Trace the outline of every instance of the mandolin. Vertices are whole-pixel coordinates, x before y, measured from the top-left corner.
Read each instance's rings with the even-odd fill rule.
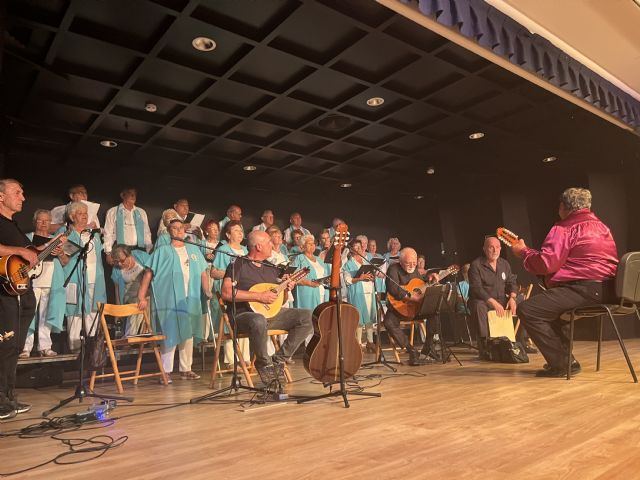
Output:
[[[409,292],[414,292],[420,295],[424,295],[426,289],[436,284],[441,280],[453,274],[459,273],[459,265],[452,265],[442,272],[438,281],[426,282],[420,278],[412,278],[406,285],[402,285],[403,289]],[[405,317],[411,319],[415,317],[420,308],[420,304],[406,301],[405,299],[398,299],[388,292],[387,295],[387,300],[396,312]]]
[[[314,333],[306,349],[304,357],[304,366],[307,372],[315,379],[325,384],[340,382],[340,359],[338,329],[337,325],[338,307],[337,297],[340,286],[341,252],[348,238],[348,226],[342,223],[336,227],[334,239],[335,251],[332,258],[332,267],[330,281],[330,300],[317,306],[313,313],[313,321]],[[340,302],[340,313],[344,375],[345,379],[353,376],[359,370],[362,360],[362,352],[356,334],[360,318],[358,310],[351,304]]]
[[[249,290],[251,292],[262,292],[270,290],[274,293],[278,294],[278,298],[271,304],[266,304],[259,302],[248,302],[250,307],[255,313],[259,313],[268,319],[273,317],[279,313],[285,301],[286,295],[286,291],[289,285],[297,283],[308,275],[310,271],[310,267],[306,267],[297,271],[279,284],[271,283],[259,283],[252,286]]]
[[[31,267],[25,259],[18,255],[13,254],[0,257],[0,284],[7,294],[14,296],[18,296],[26,293],[29,289]],[[69,233],[68,231],[53,238],[43,250],[39,251],[35,247],[31,246],[25,247],[37,253],[37,261],[34,268],[50,255],[53,250],[61,244],[61,238]]]

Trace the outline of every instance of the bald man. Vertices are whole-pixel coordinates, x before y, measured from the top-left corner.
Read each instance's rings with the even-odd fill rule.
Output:
[[[478,326],[478,341],[479,355],[481,359],[488,360],[487,340],[489,336],[488,319],[488,312],[494,309],[499,316],[504,315],[506,309],[510,310],[512,314],[516,314],[516,304],[517,288],[516,277],[512,272],[510,265],[507,260],[500,257],[501,249],[500,241],[492,236],[485,239],[483,247],[483,254],[472,262],[468,272],[469,282],[469,300],[468,305],[473,320]]]
[[[423,277],[417,270],[417,252],[412,248],[407,247],[401,250],[399,254],[399,262],[390,265],[387,272],[386,291],[398,299],[405,299],[405,301],[414,303],[421,304],[425,295],[420,295],[415,292],[409,292],[410,296],[406,297],[406,293],[395,284],[405,285],[411,280],[415,278],[419,278],[424,281],[432,281],[438,279],[437,275],[432,274],[427,278]],[[400,321],[406,319],[392,308],[388,303],[388,308],[384,318],[384,326],[389,334],[400,348],[405,348],[409,356],[409,365],[414,366],[424,365],[432,362],[430,358],[420,359],[420,352],[411,345],[407,337],[400,327]],[[427,353],[430,349],[430,345],[425,342],[425,349],[423,353]]]
[[[255,365],[264,384],[269,384],[274,378],[282,376],[285,361],[292,356],[306,337],[313,333],[312,310],[282,308],[279,313],[269,320],[268,325],[266,318],[261,314],[253,312],[247,302],[259,302],[265,304],[274,304],[278,295],[269,290],[261,292],[249,292],[250,288],[257,283],[279,283],[277,267],[260,263],[271,257],[273,247],[270,236],[266,232],[253,231],[247,236],[248,256],[237,258],[235,263],[229,264],[224,277],[221,290],[222,297],[227,303],[227,310],[232,321],[236,322],[238,333],[248,333],[251,351],[256,355]],[[286,330],[288,334],[280,349],[271,358],[267,351],[267,329],[277,329]],[[231,308],[232,294],[232,286],[235,279],[237,287],[235,297],[236,302],[235,319]]]

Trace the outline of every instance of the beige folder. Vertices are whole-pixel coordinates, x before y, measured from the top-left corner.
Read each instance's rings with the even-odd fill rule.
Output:
[[[495,310],[488,311],[489,336],[494,338],[504,336],[508,338],[513,342],[515,342],[515,333],[512,314],[509,310],[505,310],[505,313],[502,317],[498,316]]]

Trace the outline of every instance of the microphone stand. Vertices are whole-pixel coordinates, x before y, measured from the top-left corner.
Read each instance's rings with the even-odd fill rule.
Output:
[[[231,277],[232,283],[231,312],[233,336],[233,341],[232,345],[233,349],[234,363],[232,377],[230,385],[201,396],[190,399],[190,403],[193,404],[219,396],[225,393],[229,395],[233,393],[239,393],[240,390],[265,393],[269,385],[265,385],[264,389],[255,388],[243,385],[238,373],[238,354],[236,312],[236,299],[237,289],[235,263],[237,259],[245,257],[223,251],[218,248],[214,248],[203,245],[199,243],[175,237],[170,238],[196,245],[209,250],[214,254],[219,253],[232,257],[232,264]],[[278,268],[267,261],[249,260],[250,261],[274,268]]]
[[[385,357],[382,347],[381,334],[381,327],[383,322],[382,315],[382,304],[377,290],[375,277],[373,281],[374,293],[374,297],[376,304],[376,331],[377,337],[376,342],[377,356],[375,361],[363,363],[362,366],[372,366],[380,364],[396,373],[397,369],[391,365],[401,365],[401,362],[392,361],[388,361]],[[360,253],[350,249],[351,253],[355,253],[369,265],[373,267],[375,272],[381,274],[386,279],[388,279],[392,282],[397,284],[394,280],[389,278],[381,269]]]
[[[73,395],[67,398],[62,400],[56,405],[50,409],[43,412],[41,416],[46,417],[53,412],[73,401],[78,399],[81,404],[84,398],[98,398],[102,400],[118,400],[132,402],[134,398],[128,397],[98,394],[89,391],[85,384],[85,370],[84,365],[86,349],[86,338],[87,334],[85,326],[85,296],[87,284],[87,271],[86,259],[89,248],[92,245],[93,235],[92,231],[89,238],[85,244],[79,251],[73,268],[65,280],[64,285],[65,289],[81,262],[81,282],[78,286],[80,297],[81,316],[80,339],[80,363],[78,384]],[[98,313],[97,312],[89,332],[89,335],[93,330]]]

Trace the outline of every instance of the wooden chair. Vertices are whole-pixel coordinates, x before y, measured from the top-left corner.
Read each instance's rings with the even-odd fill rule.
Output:
[[[222,374],[231,370],[219,370],[219,359],[222,346],[226,340],[231,340],[235,343],[234,350],[237,354],[238,362],[247,383],[248,387],[254,387],[250,371],[250,367],[245,360],[237,341],[238,338],[247,338],[246,334],[239,334],[236,339],[233,336],[233,329],[226,311],[225,305],[221,297],[219,292],[215,292],[222,312],[221,319],[219,323],[216,345],[214,355],[210,381],[210,388],[214,388],[216,375],[218,373]],[[229,333],[225,333],[225,328]]]
[[[235,350],[237,353],[239,365],[242,371],[248,386],[255,387],[251,375],[255,374],[254,361],[247,363],[237,343],[237,339],[249,337],[244,334],[238,334],[237,338],[233,339],[233,329],[226,311],[224,303],[221,298],[219,292],[216,293],[222,312],[223,312],[218,331],[210,383],[210,388],[214,387],[216,374],[230,371],[232,370],[219,370],[219,359],[221,348],[225,340],[231,340],[235,342]],[[274,345],[276,352],[280,347],[278,337],[288,332],[284,330],[269,329],[267,333]],[[285,365],[284,372],[287,383],[292,383],[292,378],[289,368]],[[225,326],[226,326],[229,333],[225,333]]]
[[[123,393],[122,381],[133,381],[133,385],[137,385],[139,378],[160,376],[164,385],[168,385],[168,380],[164,371],[158,345],[158,342],[165,340],[166,336],[152,332],[147,310],[140,310],[136,304],[117,305],[98,303],[101,327],[103,331],[113,373],[99,374],[94,370],[91,375],[89,389],[93,390],[96,379],[114,377],[118,392]],[[143,323],[141,336],[112,339],[109,332],[106,316],[121,318],[139,314],[143,316]],[[136,366],[134,370],[119,371],[118,362],[118,351],[126,346],[138,348]],[[155,355],[158,371],[153,373],[140,374],[144,345],[150,345]]]

